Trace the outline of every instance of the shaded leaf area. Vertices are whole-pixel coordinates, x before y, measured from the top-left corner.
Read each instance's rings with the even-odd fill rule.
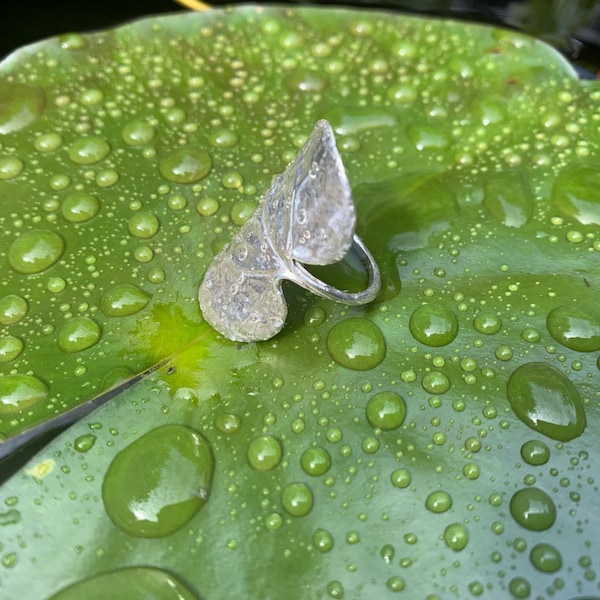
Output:
[[[484,27],[351,10],[245,8],[148,20],[88,38],[72,35],[23,50],[3,64],[0,181],[2,232],[4,337],[23,341],[18,353],[3,364],[1,428],[7,438],[94,396],[103,389],[171,357],[166,365],[135,384],[59,437],[3,487],[1,591],[8,597],[75,598],[112,584],[127,592],[143,579],[162,599],[170,585],[184,597],[340,598],[393,596],[397,592],[428,598],[575,596],[598,594],[595,571],[598,477],[600,319],[596,306],[599,283],[598,85],[579,82],[568,65],[549,47],[518,34]],[[381,264],[385,286],[374,304],[349,310],[287,286],[289,323],[273,341],[242,345],[225,342],[203,323],[196,300],[197,287],[211,258],[252,211],[258,196],[295,154],[319,117],[331,121],[355,193],[359,232]],[[318,271],[341,287],[361,288],[363,269],[352,254],[338,267]]]

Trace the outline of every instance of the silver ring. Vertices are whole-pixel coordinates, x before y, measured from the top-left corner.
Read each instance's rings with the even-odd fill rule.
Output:
[[[375,299],[381,288],[381,278],[377,263],[362,240],[354,234],[352,248],[358,253],[361,260],[367,268],[369,280],[368,286],[365,290],[354,293],[341,290],[330,285],[311,274],[300,262],[293,260],[292,264],[294,270],[288,278],[300,286],[321,297],[349,305],[360,305],[368,303]]]
[[[287,314],[287,305],[281,288],[282,280],[288,279],[319,296],[349,305],[358,305],[370,302],[378,295],[381,285],[381,277],[376,261],[360,238],[355,235],[356,215],[350,187],[331,127],[327,121],[320,120],[299,153],[280,176],[274,178],[271,186],[263,195],[255,212],[214,259],[206,271],[198,293],[199,302],[205,320],[225,337],[235,341],[255,341],[270,339],[283,328]],[[341,261],[353,247],[368,270],[369,283],[366,289],[355,293],[338,289],[312,275],[303,265],[329,265]]]

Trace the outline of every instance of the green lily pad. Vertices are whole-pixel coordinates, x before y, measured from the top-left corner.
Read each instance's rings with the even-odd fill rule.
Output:
[[[0,297],[0,431],[7,440],[77,406],[123,380],[134,383],[54,441],[0,489],[0,595],[10,598],[72,598],[116,587],[160,598],[381,598],[400,592],[415,598],[598,596],[596,576],[599,414],[598,289],[600,285],[597,178],[600,90],[598,82],[582,82],[552,48],[518,33],[474,25],[349,9],[247,7],[143,20],[113,31],[84,36],[71,34],[21,49],[0,65],[0,252],[4,267]],[[198,285],[209,262],[251,212],[259,195],[297,152],[319,118],[329,118],[355,194],[359,233],[382,266],[383,291],[372,305],[341,307],[288,285],[289,320],[280,335],[264,343],[233,344],[204,324],[197,302]],[[365,276],[352,254],[341,264],[318,272],[347,289],[361,288]]]

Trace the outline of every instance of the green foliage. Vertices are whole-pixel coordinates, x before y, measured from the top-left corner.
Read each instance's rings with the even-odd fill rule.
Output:
[[[581,82],[553,49],[520,34],[472,25],[350,10],[245,7],[147,20],[92,36],[69,35],[18,51],[0,67],[0,253],[4,268],[0,301],[0,432],[9,439],[148,369],[158,367],[56,439],[0,490],[0,596],[11,598],[102,598],[105,590],[162,598],[381,598],[403,591],[413,598],[579,596],[596,594],[596,503],[598,479],[600,328],[598,311],[600,198],[597,178],[600,86]],[[258,196],[296,153],[318,118],[331,120],[355,195],[360,233],[382,266],[385,287],[374,304],[349,309],[288,286],[289,322],[279,336],[262,344],[234,344],[222,339],[203,322],[196,298],[199,282],[211,259],[248,215]],[[338,266],[318,271],[348,289],[360,288],[365,276],[353,255]]]

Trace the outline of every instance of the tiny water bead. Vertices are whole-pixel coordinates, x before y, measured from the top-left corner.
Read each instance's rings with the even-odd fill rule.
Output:
[[[103,138],[98,136],[88,136],[77,139],[71,146],[68,151],[68,155],[71,161],[79,165],[88,166],[99,162],[108,156],[111,150],[109,143]]]
[[[510,510],[511,514],[516,521],[525,528],[534,531],[541,531],[551,528],[556,519],[556,507],[553,501],[547,493],[536,487],[528,487],[517,491],[513,495],[510,502]]]
[[[453,503],[451,496],[447,492],[441,491],[435,491],[428,495],[426,499],[425,505],[428,510],[434,513],[441,513],[445,512],[451,508]]]
[[[283,453],[281,443],[275,437],[269,436],[262,436],[252,440],[248,447],[247,456],[250,466],[254,469],[260,471],[269,471],[275,468],[280,463]]]
[[[171,573],[154,567],[124,567],[114,570],[99,574],[75,583],[54,594],[49,600],[103,600],[107,597],[107,593],[116,600],[143,600],[197,600],[198,596],[181,581]]]
[[[46,95],[43,89],[34,86],[13,82],[4,82],[0,84],[0,134],[4,135],[18,131],[25,128],[37,120],[43,114],[46,104]]]
[[[22,352],[24,348],[24,344],[23,340],[15,336],[7,335],[0,337],[0,363],[6,363],[15,360]]]
[[[550,573],[558,571],[562,566],[562,557],[558,549],[552,545],[547,543],[537,543],[531,550],[530,555],[530,559],[533,565],[539,570],[546,573]]]
[[[58,234],[49,230],[32,230],[21,235],[14,240],[9,250],[8,256],[9,262],[13,269],[18,272],[24,274],[36,274],[46,270],[55,264],[61,257],[65,249],[65,243],[62,237]]]
[[[97,215],[100,209],[100,202],[96,197],[90,194],[80,192],[69,195],[61,204],[61,211],[64,219],[72,223],[83,223],[88,221]]]
[[[492,335],[500,331],[503,322],[495,314],[489,313],[481,313],[475,317],[473,324],[476,331],[485,335]]]
[[[40,403],[46,399],[49,393],[48,387],[39,379],[31,375],[17,374],[11,374],[0,377],[0,415],[4,415],[19,414],[28,409]]]
[[[146,307],[152,296],[148,293],[132,284],[124,284],[113,288],[107,291],[102,297],[100,303],[100,308],[105,315],[111,317],[122,317],[132,315],[137,313]]]
[[[366,409],[366,415],[369,422],[372,426],[384,430],[392,430],[401,426],[405,419],[406,415],[406,404],[402,396],[394,392],[386,391],[374,395],[369,399]]]
[[[281,500],[283,508],[291,515],[297,517],[301,517],[306,515],[312,510],[314,501],[312,493],[310,489],[306,484],[298,482],[288,484],[284,487],[281,493]]]
[[[28,312],[28,302],[22,297],[14,294],[10,294],[0,299],[0,324],[5,325],[13,325],[23,320]]]
[[[71,353],[79,352],[87,349],[93,346],[100,340],[101,334],[101,329],[98,323],[90,317],[84,316],[78,316],[70,319],[63,325],[58,335],[58,345],[63,351]]]
[[[109,467],[102,484],[102,497],[106,511],[115,525],[130,535],[147,538],[163,537],[171,534],[188,522],[207,501],[210,494],[214,468],[212,451],[207,441],[197,432],[186,426],[169,424],[154,429],[139,438],[116,455]]]
[[[591,352],[600,350],[600,317],[591,311],[572,305],[568,305],[555,308],[549,313],[547,319],[548,331],[555,340],[566,347],[579,352]]]
[[[137,238],[144,239],[148,239],[156,235],[159,229],[160,225],[158,218],[152,213],[143,211],[135,213],[129,220],[128,230],[131,235]]]
[[[326,473],[331,468],[331,456],[324,448],[316,447],[312,447],[304,451],[300,460],[302,468],[308,475],[315,476],[320,476]]]
[[[556,368],[546,364],[534,362],[519,366],[509,378],[507,390],[508,398],[514,412],[522,422],[536,431],[553,439],[561,441],[568,441],[580,436],[586,426],[586,418],[581,398],[574,384]]]
[[[460,551],[464,549],[468,543],[469,537],[468,531],[464,525],[458,523],[454,523],[447,526],[444,532],[444,541],[448,547],[455,551]]]
[[[334,545],[334,541],[333,537],[330,532],[324,529],[318,529],[313,533],[312,538],[313,544],[320,552],[324,553],[328,552],[332,549]]]
[[[550,457],[550,449],[543,441],[537,440],[529,440],[522,445],[520,453],[524,461],[533,466],[540,466],[547,463]]]
[[[162,159],[159,163],[159,170],[164,179],[176,183],[188,184],[196,182],[206,177],[212,168],[212,157],[204,150],[192,147],[183,147],[174,151]]]
[[[440,347],[449,344],[456,338],[458,331],[458,322],[454,313],[444,306],[436,304],[425,304],[416,309],[411,315],[409,323],[410,332],[416,340],[428,346],[435,347]]]
[[[331,357],[340,365],[350,369],[363,371],[372,369],[382,362],[386,354],[386,345],[384,337],[380,329],[371,321],[364,318],[347,318],[334,325],[327,336],[327,348]]]

